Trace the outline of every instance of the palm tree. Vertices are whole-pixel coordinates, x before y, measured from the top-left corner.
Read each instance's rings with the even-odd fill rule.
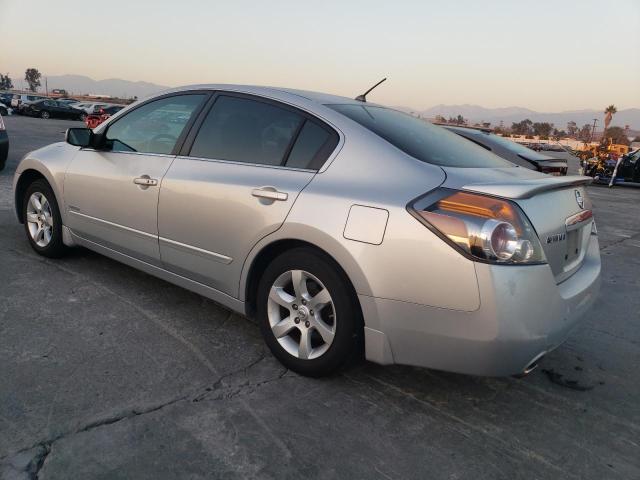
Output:
[[[604,119],[604,126],[601,143],[605,143],[607,141],[606,138],[607,130],[612,120],[614,114],[617,113],[617,109],[614,104],[610,104],[604,111],[605,116]]]
[[[617,108],[612,104],[605,109],[604,114],[605,112],[604,125],[604,131],[605,133],[607,129],[612,120],[614,114],[617,113]]]

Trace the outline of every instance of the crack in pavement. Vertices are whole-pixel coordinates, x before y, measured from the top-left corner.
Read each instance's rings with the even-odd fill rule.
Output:
[[[629,240],[635,240],[636,238],[640,239],[640,232],[637,233],[627,237],[622,238],[615,240],[608,244],[600,247],[601,252],[625,242]]]
[[[15,479],[38,480],[40,472],[47,458],[51,451],[51,445],[46,443],[41,443],[26,451],[18,453],[12,457],[11,461],[6,464],[0,466],[0,476],[4,479]]]
[[[89,431],[98,428],[116,423],[120,421],[147,414],[152,413],[166,407],[187,399],[189,395],[182,395],[182,396],[163,403],[154,405],[144,408],[131,408],[117,414],[113,414],[106,417],[91,421],[82,426],[82,427],[62,432],[52,437],[38,442],[33,445],[22,449],[14,453],[6,455],[0,458],[3,463],[11,463],[10,459],[26,452],[28,452],[42,446],[46,446],[50,449],[55,442],[64,438]],[[9,462],[5,461],[9,458]]]
[[[248,381],[237,387],[225,384],[225,380],[241,374],[246,374],[268,356],[263,352],[259,358],[244,366],[221,376],[213,385],[196,389],[198,394],[185,394],[165,402],[145,407],[127,409],[119,413],[88,422],[81,427],[61,433],[13,453],[0,457],[0,474],[9,478],[18,478],[26,476],[29,480],[37,480],[40,472],[51,452],[54,443],[62,439],[133,418],[153,413],[175,404],[189,400],[196,403],[217,392],[222,394],[215,397],[211,397],[210,400],[224,400],[251,393],[262,386],[282,379],[289,370],[284,368],[276,377],[264,379],[257,382]]]
[[[173,327],[165,323],[153,312],[143,308],[135,302],[123,297],[105,285],[82,273],[47,259],[30,257],[35,261],[38,261],[46,265],[51,266],[71,275],[76,276],[118,298],[122,301],[176,340],[184,345],[209,371],[215,375],[220,375],[217,369],[201,351],[192,343],[183,336]],[[282,452],[286,459],[290,459],[293,455],[283,440],[275,434],[267,424],[253,408],[247,403],[243,399],[239,399],[239,403],[245,410],[267,434]],[[22,256],[25,253],[9,247],[7,250]]]

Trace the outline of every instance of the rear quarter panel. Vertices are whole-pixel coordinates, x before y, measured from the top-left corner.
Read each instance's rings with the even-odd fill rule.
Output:
[[[245,263],[240,288],[241,296],[245,292],[246,275],[253,258],[269,243],[284,239],[300,239],[317,246],[333,257],[345,270],[358,294],[436,306],[444,308],[472,311],[479,307],[479,295],[473,262],[466,259],[407,213],[406,206],[411,200],[441,185],[446,178],[441,168],[415,160],[369,132],[355,130],[344,135],[346,139],[340,154],[326,170],[318,173],[300,195],[282,227],[256,245]],[[388,221],[382,242],[378,245],[345,238],[344,233],[349,211],[354,204],[389,211]]]

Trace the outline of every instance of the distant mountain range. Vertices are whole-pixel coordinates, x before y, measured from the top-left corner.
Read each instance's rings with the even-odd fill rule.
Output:
[[[89,77],[80,75],[61,75],[59,76],[47,76],[48,89],[65,89],[69,94],[82,95],[89,94],[102,95],[106,95],[114,97],[127,98],[137,97],[142,98],[171,87],[140,81],[135,82],[131,81],[113,78],[114,79],[96,80]],[[43,90],[44,84],[44,79],[42,79],[42,86],[39,90]]]
[[[494,126],[499,125],[501,120],[505,126],[511,126],[512,122],[518,122],[527,118],[534,122],[549,122],[554,124],[556,128],[565,129],[568,122],[573,120],[580,127],[585,124],[592,124],[594,117],[598,119],[597,128],[602,126],[604,115],[603,110],[594,110],[590,109],[558,112],[539,112],[521,107],[486,108],[481,106],[468,104],[458,105],[445,105],[441,104],[422,111],[415,110],[405,107],[396,107],[402,110],[427,118],[433,118],[440,114],[445,118],[462,116],[472,122],[489,122]],[[624,127],[628,124],[632,130],[640,130],[640,108],[631,108],[620,110],[615,114],[611,125]]]
[[[575,121],[579,127],[585,124],[592,124],[594,118],[598,118],[598,126],[602,125],[604,115],[602,110],[583,110],[556,112],[539,112],[521,107],[486,108],[481,106],[468,104],[458,105],[445,105],[441,104],[421,111],[405,107],[395,107],[429,119],[440,115],[446,118],[453,117],[460,115],[472,122],[490,122],[493,126],[498,125],[502,121],[505,126],[510,126],[512,122],[518,122],[527,118],[535,122],[550,122],[560,129],[565,129],[568,121]],[[58,88],[67,90],[71,94],[99,94],[125,98],[137,97],[142,98],[166,89],[170,87],[143,81],[136,82],[113,78],[114,79],[97,80],[81,75],[48,76],[48,86],[49,90]],[[640,130],[640,107],[621,110],[613,117],[612,125],[623,126],[628,125],[634,130]]]

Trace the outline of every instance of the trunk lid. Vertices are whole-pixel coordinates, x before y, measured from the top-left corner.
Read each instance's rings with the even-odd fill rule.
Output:
[[[593,224],[592,206],[584,187],[592,181],[590,177],[577,176],[555,177],[537,173],[520,175],[512,171],[506,173],[492,169],[486,169],[482,172],[460,172],[447,169],[448,176],[444,186],[511,199],[520,206],[531,222],[537,233],[548,262],[557,283],[566,280],[582,265],[588,246]]]
[[[564,281],[572,275],[582,264],[588,247],[593,221],[590,201],[587,195],[584,184],[568,184],[564,187],[538,191],[536,195],[526,198],[514,199],[526,214],[536,230],[544,251],[557,283]]]

